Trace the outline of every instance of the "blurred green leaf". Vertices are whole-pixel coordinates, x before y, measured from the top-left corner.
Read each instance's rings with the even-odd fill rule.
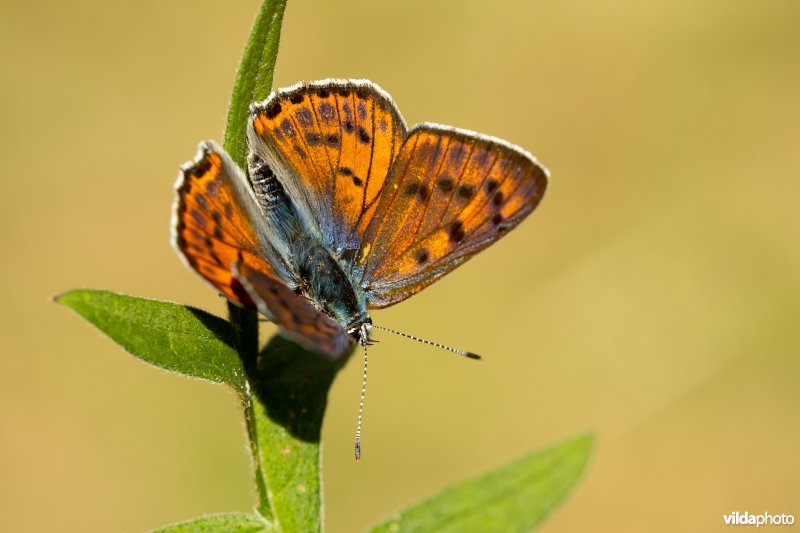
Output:
[[[558,506],[580,478],[588,462],[593,443],[592,435],[585,435],[567,441],[545,450],[532,453],[496,470],[458,484],[427,500],[401,512],[370,530],[374,532],[393,531],[451,531],[455,532],[474,531],[528,531],[536,527]]]
[[[262,519],[255,515],[238,513],[213,515],[168,526],[151,531],[153,533],[253,533],[274,531],[273,527]]]
[[[172,303],[124,295],[98,290],[72,290],[56,297],[56,301],[69,307],[85,318],[130,353],[147,362],[159,367],[190,376],[230,385],[242,395],[245,390],[245,375],[242,363],[234,347],[234,333],[228,322],[203,311],[190,307]]]
[[[247,148],[246,129],[250,103],[266,98],[271,90],[274,70],[278,51],[281,27],[287,0],[265,0],[258,14],[245,48],[236,78],[229,108],[224,140],[224,148],[241,168],[246,169]]]

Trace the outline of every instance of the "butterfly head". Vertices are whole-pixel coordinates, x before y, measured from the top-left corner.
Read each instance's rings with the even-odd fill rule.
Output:
[[[356,342],[358,344],[362,346],[367,346],[373,343],[371,342],[372,320],[368,316],[363,322],[354,325],[347,330],[347,332]]]

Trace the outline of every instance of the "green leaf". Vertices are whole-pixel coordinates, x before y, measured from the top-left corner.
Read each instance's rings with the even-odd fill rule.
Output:
[[[373,528],[373,532],[394,531],[451,531],[455,532],[474,531],[528,531],[536,527],[558,506],[580,478],[588,462],[593,443],[592,435],[585,435],[567,441],[545,450],[532,453],[496,470],[451,487],[431,499],[415,505]]]
[[[275,531],[273,527],[261,518],[255,515],[239,513],[212,515],[176,524],[163,527],[153,531],[152,533],[249,533],[268,532]]]
[[[275,65],[278,51],[281,27],[287,0],[265,0],[259,12],[244,50],[231,97],[224,140],[224,148],[241,168],[247,168],[246,160],[247,154],[246,126],[249,113],[249,107],[252,102],[261,100],[267,97],[271,89]]]
[[[320,531],[322,526],[320,467],[320,443],[321,427],[327,402],[328,391],[337,372],[342,368],[345,358],[337,361],[306,351],[298,345],[279,336],[274,336],[252,364],[247,366],[248,378],[252,386],[251,401],[248,411],[248,427],[255,446],[255,462],[266,480],[271,512],[276,526],[283,531]]]
[[[242,395],[245,390],[245,375],[242,363],[234,347],[234,332],[228,322],[198,309],[168,302],[147,299],[98,290],[72,290],[56,297],[56,301],[69,307],[85,318],[130,353],[143,360],[156,366],[190,376],[230,385]]]

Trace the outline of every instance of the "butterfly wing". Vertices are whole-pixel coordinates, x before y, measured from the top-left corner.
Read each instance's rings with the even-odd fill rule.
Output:
[[[351,339],[334,320],[318,311],[306,300],[290,288],[291,276],[270,241],[274,237],[242,172],[222,149],[212,142],[201,143],[196,159],[184,166],[176,184],[177,196],[173,213],[173,244],[184,262],[233,301],[257,310],[278,324],[282,331],[305,346],[334,357],[344,353]]]
[[[309,232],[338,256],[350,260],[360,246],[361,238],[375,210],[391,164],[406,136],[405,124],[399,112],[388,95],[371,82],[356,80],[326,80],[309,84],[302,84],[274,92],[268,99],[252,108],[248,131],[250,151],[269,165],[297,208]]]
[[[184,263],[203,277],[230,299],[244,305],[253,307],[253,303],[231,272],[231,267],[238,257],[272,277],[280,279],[285,273],[285,268],[268,243],[263,218],[242,172],[222,149],[212,142],[205,142],[200,144],[195,160],[184,165],[176,183],[176,199],[173,208],[172,233],[171,237],[172,243]]]
[[[278,325],[283,335],[299,343],[308,349],[336,358],[345,353],[353,340],[335,320],[319,311],[304,298],[291,290],[285,285],[271,278],[262,271],[244,261],[233,264],[233,274],[255,304],[258,311]]]
[[[530,154],[501,140],[467,131],[431,124],[419,124],[410,132],[391,168],[383,194],[365,231],[357,262],[362,272],[361,284],[365,290],[370,308],[388,307],[420,291],[510,231],[538,205],[547,186],[548,172]]]

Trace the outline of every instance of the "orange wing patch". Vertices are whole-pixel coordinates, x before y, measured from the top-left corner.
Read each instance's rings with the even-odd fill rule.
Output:
[[[378,87],[368,82],[342,80],[300,85],[274,93],[264,102],[253,108],[251,120],[251,145],[273,168],[290,197],[306,210],[309,219],[320,225],[321,235],[336,253],[359,248],[363,233],[373,214],[391,164],[399,151],[406,134],[405,123],[390,98]]]
[[[432,124],[421,124],[412,130],[390,172],[385,192],[366,231],[358,259],[362,268],[370,307],[384,307],[405,299],[441,277],[512,229],[537,206],[547,186],[547,172],[529,154],[514,146],[494,138]]]
[[[271,265],[261,257],[261,240],[249,212],[258,209],[253,199],[234,180],[244,180],[243,176],[236,175],[238,169],[223,151],[211,143],[202,143],[196,159],[183,167],[176,186],[177,196],[173,216],[173,244],[188,265],[230,299],[248,307],[255,307],[249,296],[232,274],[231,269],[238,258],[266,275],[278,279]]]

